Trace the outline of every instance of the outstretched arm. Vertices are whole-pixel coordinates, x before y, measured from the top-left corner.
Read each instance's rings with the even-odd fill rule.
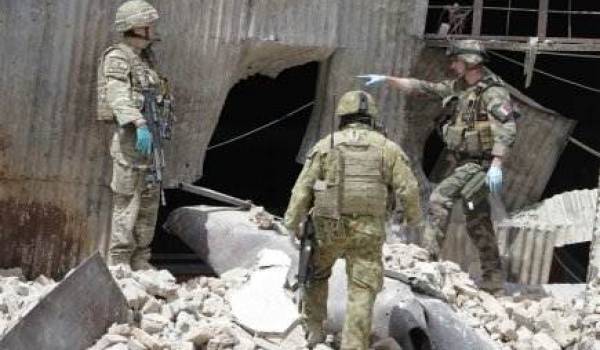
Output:
[[[365,79],[365,86],[373,86],[384,82],[406,94],[424,94],[438,97],[443,99],[453,93],[452,81],[444,81],[437,83],[411,78],[372,74],[366,74],[366,75],[355,76],[360,79]]]

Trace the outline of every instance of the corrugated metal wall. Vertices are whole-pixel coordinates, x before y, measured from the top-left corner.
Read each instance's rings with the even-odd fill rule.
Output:
[[[27,273],[63,273],[94,250],[105,246],[110,203],[106,174],[110,167],[106,154],[108,128],[95,122],[95,93],[92,85],[95,80],[96,60],[106,45],[109,33],[105,30],[110,24],[112,1],[94,0],[69,1],[1,0],[0,5],[0,104],[0,215],[0,266],[24,266]]]
[[[112,126],[95,121],[95,80],[97,59],[109,42],[114,12],[121,0],[61,0],[49,1],[27,0],[0,0],[0,102],[0,266],[23,266],[29,275],[44,273],[58,276],[96,249],[104,250],[108,236],[111,201],[108,185],[111,167],[107,151]],[[407,74],[422,44],[419,38],[424,29],[427,1],[367,0],[154,0],[162,16],[159,27],[164,40],[157,48],[161,71],[171,78],[176,93],[178,120],[175,130],[176,139],[168,148],[168,182],[172,185],[180,181],[192,181],[201,177],[204,155],[229,89],[240,79],[257,72],[274,75],[286,68],[314,60],[323,62],[319,86],[321,100],[315,109],[303,148],[328,131],[327,116],[332,109],[330,96],[359,86],[352,76],[360,73],[379,72],[400,75]],[[405,103],[402,97],[383,89],[376,91],[393,136],[401,140],[407,123],[400,117]]]

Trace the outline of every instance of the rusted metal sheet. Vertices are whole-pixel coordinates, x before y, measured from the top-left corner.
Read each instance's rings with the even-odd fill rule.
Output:
[[[24,350],[39,349],[52,350],[75,349],[86,349],[94,344],[106,331],[113,323],[127,323],[128,304],[126,300],[110,273],[99,254],[95,254],[84,262],[80,266],[45,297],[16,325],[0,340],[0,350]]]
[[[3,97],[0,101],[0,207],[0,266],[22,265],[28,275],[49,274],[57,277],[93,251],[106,248],[110,223],[111,197],[109,187],[111,164],[108,154],[108,144],[113,126],[95,120],[95,82],[97,59],[115,35],[111,30],[115,10],[122,1],[114,0],[45,1],[27,0],[20,1],[0,0],[0,92]],[[304,144],[306,148],[327,132],[328,116],[332,109],[331,96],[359,86],[353,76],[361,73],[378,72],[400,75],[407,75],[422,44],[420,37],[424,30],[427,5],[424,1],[371,0],[202,0],[155,0],[161,16],[159,27],[163,40],[157,47],[159,70],[170,78],[176,95],[178,120],[174,130],[175,138],[167,147],[167,183],[192,182],[201,177],[204,155],[230,88],[241,79],[256,73],[274,76],[286,68],[312,61],[320,61],[326,69],[321,70],[319,97]],[[405,99],[386,89],[375,91],[392,134],[400,142],[407,123],[396,114],[404,109]]]

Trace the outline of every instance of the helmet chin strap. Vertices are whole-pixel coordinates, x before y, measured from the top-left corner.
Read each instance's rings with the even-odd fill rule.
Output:
[[[148,27],[144,27],[144,34],[139,34],[135,31],[131,31],[130,37],[132,37],[148,41],[152,43],[152,42],[156,42],[162,40],[158,37],[151,37],[150,34],[150,28]]]

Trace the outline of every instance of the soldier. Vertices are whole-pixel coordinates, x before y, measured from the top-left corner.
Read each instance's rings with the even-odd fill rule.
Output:
[[[450,154],[451,172],[432,192],[429,202],[429,224],[425,232],[424,243],[434,257],[438,256],[448,223],[450,211],[455,202],[462,198],[465,205],[468,234],[479,251],[482,271],[482,281],[479,287],[493,293],[502,289],[503,276],[496,238],[494,234],[487,195],[486,182],[493,195],[501,192],[503,175],[502,164],[515,139],[516,133],[515,119],[517,114],[512,105],[510,96],[501,79],[487,70],[483,65],[487,56],[479,42],[472,40],[462,40],[453,44],[447,53],[450,58],[450,68],[457,78],[436,83],[408,78],[401,78],[379,75],[365,75],[358,78],[368,78],[367,85],[385,82],[407,93],[415,92],[437,97],[442,100],[444,105],[450,104],[454,106],[451,116],[443,126],[443,137]]]
[[[142,113],[144,101],[143,92],[153,89],[162,93],[161,101],[167,100],[166,81],[161,78],[154,69],[151,60],[150,44],[158,40],[153,25],[159,16],[155,8],[143,0],[128,0],[117,9],[115,25],[118,32],[122,33],[122,41],[106,50],[101,57],[98,72],[98,120],[114,121],[116,126],[110,149],[113,165],[111,188],[113,192],[113,204],[111,238],[108,255],[108,263],[112,265],[121,264],[131,265],[132,269],[147,269],[154,268],[149,264],[150,252],[150,244],[153,238],[159,203],[160,190],[156,184],[149,181],[153,164],[152,152],[156,142]]]
[[[299,223],[310,210],[315,227],[314,253],[311,258],[312,274],[306,290],[303,310],[309,348],[325,340],[323,324],[327,317],[328,280],[333,265],[338,258],[345,258],[349,284],[347,312],[343,329],[341,349],[350,350],[367,349],[371,328],[372,306],[383,282],[382,247],[385,238],[384,227],[388,198],[392,194],[397,204],[402,206],[409,224],[420,222],[421,216],[418,186],[406,156],[399,146],[374,130],[378,114],[373,98],[364,91],[353,91],[345,94],[340,100],[335,113],[340,122],[340,130],[321,140],[313,147],[292,191],[290,202],[284,218],[284,227],[300,236]]]

